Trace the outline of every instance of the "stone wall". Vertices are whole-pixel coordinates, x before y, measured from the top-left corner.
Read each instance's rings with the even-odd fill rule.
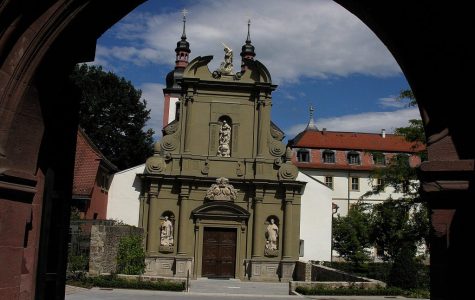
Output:
[[[386,283],[376,280],[368,278],[355,276],[345,272],[331,268],[316,264],[311,264],[313,263],[300,261],[296,263],[295,279],[298,281],[290,281],[289,286],[289,294],[292,294],[298,286],[313,288],[325,288],[332,289],[348,287],[367,289],[374,289],[380,287],[386,287]]]
[[[311,281],[335,281],[358,282],[369,282],[371,279],[366,278],[352,275],[343,271],[324,266],[323,265],[313,264],[311,274]]]
[[[117,264],[116,258],[120,239],[123,237],[133,235],[140,235],[143,239],[143,229],[137,227],[126,225],[93,225],[91,229],[90,254],[89,259],[89,275],[98,275],[102,273],[112,273],[116,272]]]
[[[312,264],[313,263],[309,262],[298,261],[296,264],[295,269],[295,279],[298,281],[311,281],[312,277]]]

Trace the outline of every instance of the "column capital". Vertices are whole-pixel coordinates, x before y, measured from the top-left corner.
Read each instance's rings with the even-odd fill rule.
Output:
[[[262,203],[263,201],[263,197],[254,197],[253,199],[254,203]]]
[[[182,186],[181,184],[179,194],[180,199],[188,199],[190,195],[190,186],[187,184],[183,184],[182,182]]]

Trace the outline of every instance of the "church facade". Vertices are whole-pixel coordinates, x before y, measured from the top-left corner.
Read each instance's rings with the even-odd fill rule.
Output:
[[[175,105],[175,119],[164,127],[162,140],[156,143],[153,156],[146,161],[144,172],[141,176],[143,186],[140,201],[139,225],[144,228],[146,239],[146,274],[151,275],[175,277],[217,277],[245,279],[259,281],[292,281],[295,264],[299,257],[300,216],[301,196],[305,187],[305,182],[296,181],[298,170],[291,161],[292,152],[283,143],[284,134],[270,119],[272,93],[276,88],[266,67],[254,58],[254,47],[251,43],[249,33],[241,52],[242,62],[240,72],[233,72],[233,50],[225,45],[225,58],[218,70],[211,72],[207,66],[213,56],[197,57],[188,63],[189,45],[184,31],[176,49],[177,57],[176,67],[167,78],[167,87],[164,91],[166,99],[179,99],[167,105]]]

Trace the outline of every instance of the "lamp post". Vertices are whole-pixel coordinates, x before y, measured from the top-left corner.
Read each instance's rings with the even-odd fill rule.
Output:
[[[330,256],[331,254],[330,261],[331,262],[333,262],[333,222],[334,216],[337,212],[339,208],[340,207],[336,204],[332,202],[332,211],[331,228],[331,251]]]

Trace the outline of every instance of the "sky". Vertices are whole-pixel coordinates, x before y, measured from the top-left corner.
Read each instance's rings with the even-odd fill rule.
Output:
[[[250,32],[252,43],[255,47],[256,59],[263,63],[271,73],[273,83],[279,86],[272,95],[272,119],[285,133],[289,140],[306,127],[309,120],[309,105],[315,107],[314,118],[319,129],[325,128],[330,131],[367,132],[379,133],[383,128],[390,134],[395,128],[407,125],[410,119],[421,118],[417,107],[408,107],[407,102],[395,100],[398,94],[409,86],[398,64],[385,46],[368,27],[348,11],[330,0],[189,0],[160,1],[149,0],[133,11],[106,32],[98,39],[94,64],[101,65],[105,69],[131,81],[134,86],[142,91],[142,95],[151,111],[151,120],[146,124],[157,132],[155,139],[161,135],[163,111],[163,91],[166,74],[174,68],[176,43],[180,40],[182,29],[182,10],[187,9],[186,35],[191,49],[190,60],[198,56],[214,55],[209,67],[212,73],[224,59],[223,42],[233,49],[235,70],[239,72],[241,46],[245,43],[247,32],[247,22],[251,20]]]

